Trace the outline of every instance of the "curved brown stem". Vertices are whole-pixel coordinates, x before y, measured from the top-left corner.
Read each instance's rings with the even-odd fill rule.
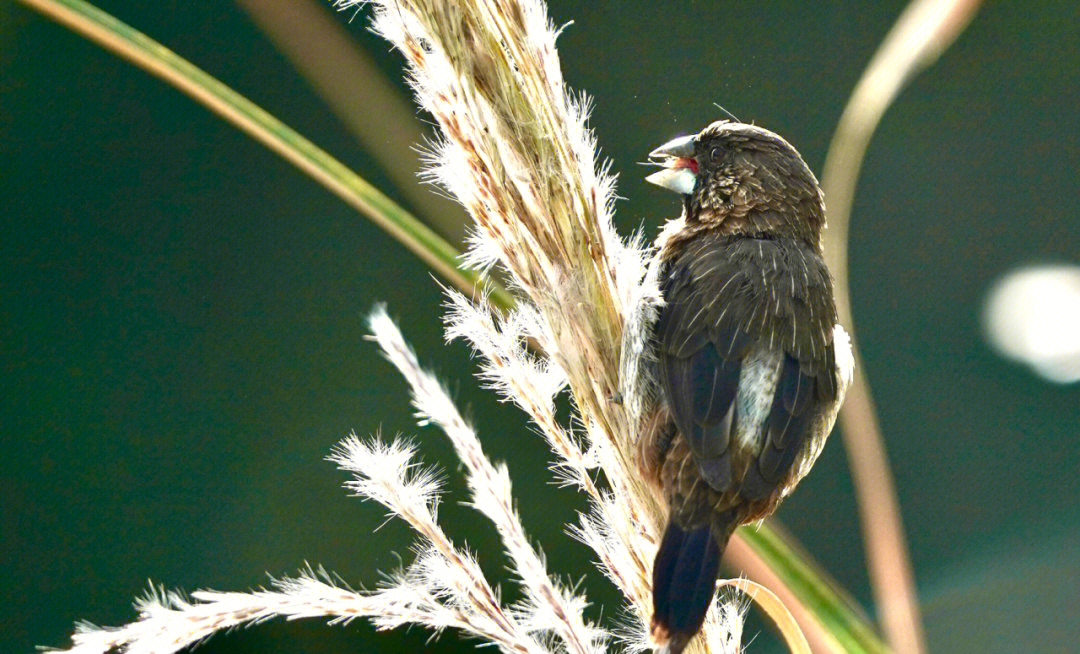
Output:
[[[836,295],[841,322],[855,335],[851,304],[847,254],[850,214],[857,177],[870,139],[883,114],[909,79],[936,60],[971,20],[980,0],[914,0],[904,11],[875,54],[848,101],[833,138],[825,164],[822,181],[829,208],[830,225],[826,236],[826,256],[836,277]],[[926,651],[914,580],[894,484],[870,389],[855,342],[856,373],[839,418],[849,458],[861,518],[872,586],[886,638],[897,654],[919,654]]]

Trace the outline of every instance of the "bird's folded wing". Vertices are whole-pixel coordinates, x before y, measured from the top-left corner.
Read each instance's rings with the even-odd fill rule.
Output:
[[[821,407],[836,400],[837,388],[832,338],[835,317],[828,274],[819,258],[812,259],[772,241],[741,238],[726,245],[704,242],[671,262],[662,289],[666,303],[657,325],[659,376],[677,428],[687,442],[704,481],[721,494],[737,485],[739,494],[752,499],[768,496],[783,480],[818,423]],[[739,387],[745,360],[753,348],[765,347],[783,353],[774,387],[749,390],[772,393],[762,427],[764,437],[760,451],[741,479],[733,480],[731,450],[739,399],[750,394]]]

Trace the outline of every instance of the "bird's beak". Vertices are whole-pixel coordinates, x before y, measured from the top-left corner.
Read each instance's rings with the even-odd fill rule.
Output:
[[[695,135],[689,135],[674,139],[654,150],[649,154],[650,162],[664,167],[663,169],[646,177],[646,181],[684,195],[692,195],[696,182],[696,176],[698,164],[694,156],[694,143]]]

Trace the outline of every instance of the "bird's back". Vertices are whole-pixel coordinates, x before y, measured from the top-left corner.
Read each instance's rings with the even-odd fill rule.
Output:
[[[665,263],[660,282],[666,304],[654,329],[661,391],[677,432],[658,472],[676,521],[689,528],[733,508],[737,524],[768,514],[813,463],[832,424],[840,391],[833,336],[836,323],[830,276],[820,255],[810,246],[795,239],[702,234],[686,244]]]

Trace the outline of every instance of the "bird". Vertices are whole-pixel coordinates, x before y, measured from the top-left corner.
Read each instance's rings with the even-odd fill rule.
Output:
[[[650,153],[650,162],[662,167],[645,180],[681,195],[682,215],[666,223],[657,239],[655,252],[662,305],[649,335],[657,409],[637,442],[639,466],[661,488],[669,513],[654,563],[651,637],[659,652],[679,654],[700,630],[715,592],[721,557],[736,527],[768,517],[807,473],[821,452],[851,380],[854,366],[849,337],[838,321],[831,276],[824,259],[822,237],[826,222],[824,196],[815,176],[795,148],[773,131],[736,121],[720,120],[693,134],[673,139]]]

